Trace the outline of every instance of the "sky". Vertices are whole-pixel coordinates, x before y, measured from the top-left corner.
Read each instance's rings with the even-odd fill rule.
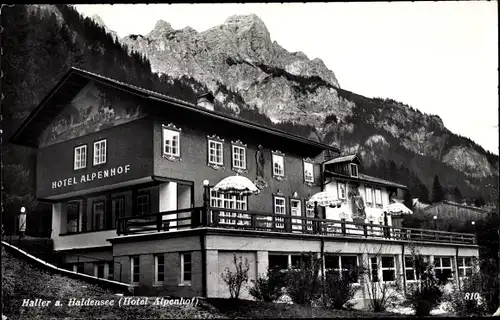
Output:
[[[342,88],[369,97],[391,98],[409,105],[423,112],[440,116],[447,128],[453,132],[469,138],[491,152],[498,154],[499,144],[498,119],[498,18],[496,1],[458,1],[430,2],[415,2],[314,3],[236,4],[149,4],[75,5],[76,9],[84,15],[98,14],[107,26],[121,37],[131,34],[147,34],[153,29],[156,22],[161,19],[170,23],[175,30],[189,26],[200,32],[223,23],[229,16],[237,14],[255,14],[263,20],[269,31],[272,39],[290,52],[301,51],[311,59],[321,58],[327,67],[334,72]]]

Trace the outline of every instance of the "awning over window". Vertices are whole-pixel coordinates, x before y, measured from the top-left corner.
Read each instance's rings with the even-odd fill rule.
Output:
[[[260,191],[251,180],[243,176],[235,175],[237,176],[230,176],[223,179],[214,186],[213,190],[217,192],[229,194],[245,195],[249,195],[256,194]]]
[[[340,206],[343,202],[344,201],[338,199],[336,194],[327,191],[323,191],[315,194],[306,202],[310,206],[314,206],[314,205],[316,201],[318,206],[327,207],[340,207]]]
[[[413,214],[413,212],[403,204],[398,202],[388,205],[383,211],[386,213],[392,215],[396,215]]]

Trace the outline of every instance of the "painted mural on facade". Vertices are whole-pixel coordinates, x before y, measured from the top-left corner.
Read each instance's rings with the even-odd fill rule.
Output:
[[[101,89],[95,82],[91,82],[84,88],[77,95],[55,118],[51,125],[47,127],[40,137],[40,147],[54,144],[81,136],[135,120],[145,116],[143,108],[132,98],[118,92],[114,92],[109,89]]]

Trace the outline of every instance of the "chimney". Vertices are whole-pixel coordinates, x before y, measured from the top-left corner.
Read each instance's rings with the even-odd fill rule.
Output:
[[[205,93],[197,98],[197,106],[211,111],[214,111],[214,103],[215,97],[210,93]]]

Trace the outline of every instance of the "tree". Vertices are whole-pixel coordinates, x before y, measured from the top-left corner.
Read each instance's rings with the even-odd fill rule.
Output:
[[[231,299],[238,299],[240,294],[241,288],[244,283],[248,282],[248,276],[249,266],[248,259],[245,258],[245,263],[243,266],[242,256],[239,257],[239,263],[237,260],[236,254],[234,254],[233,261],[236,270],[237,271],[233,272],[226,266],[225,273],[221,273],[221,277],[228,287]]]
[[[434,178],[432,190],[432,203],[440,202],[440,201],[444,200],[444,193],[443,188],[439,180],[439,178],[437,174],[436,174]]]

